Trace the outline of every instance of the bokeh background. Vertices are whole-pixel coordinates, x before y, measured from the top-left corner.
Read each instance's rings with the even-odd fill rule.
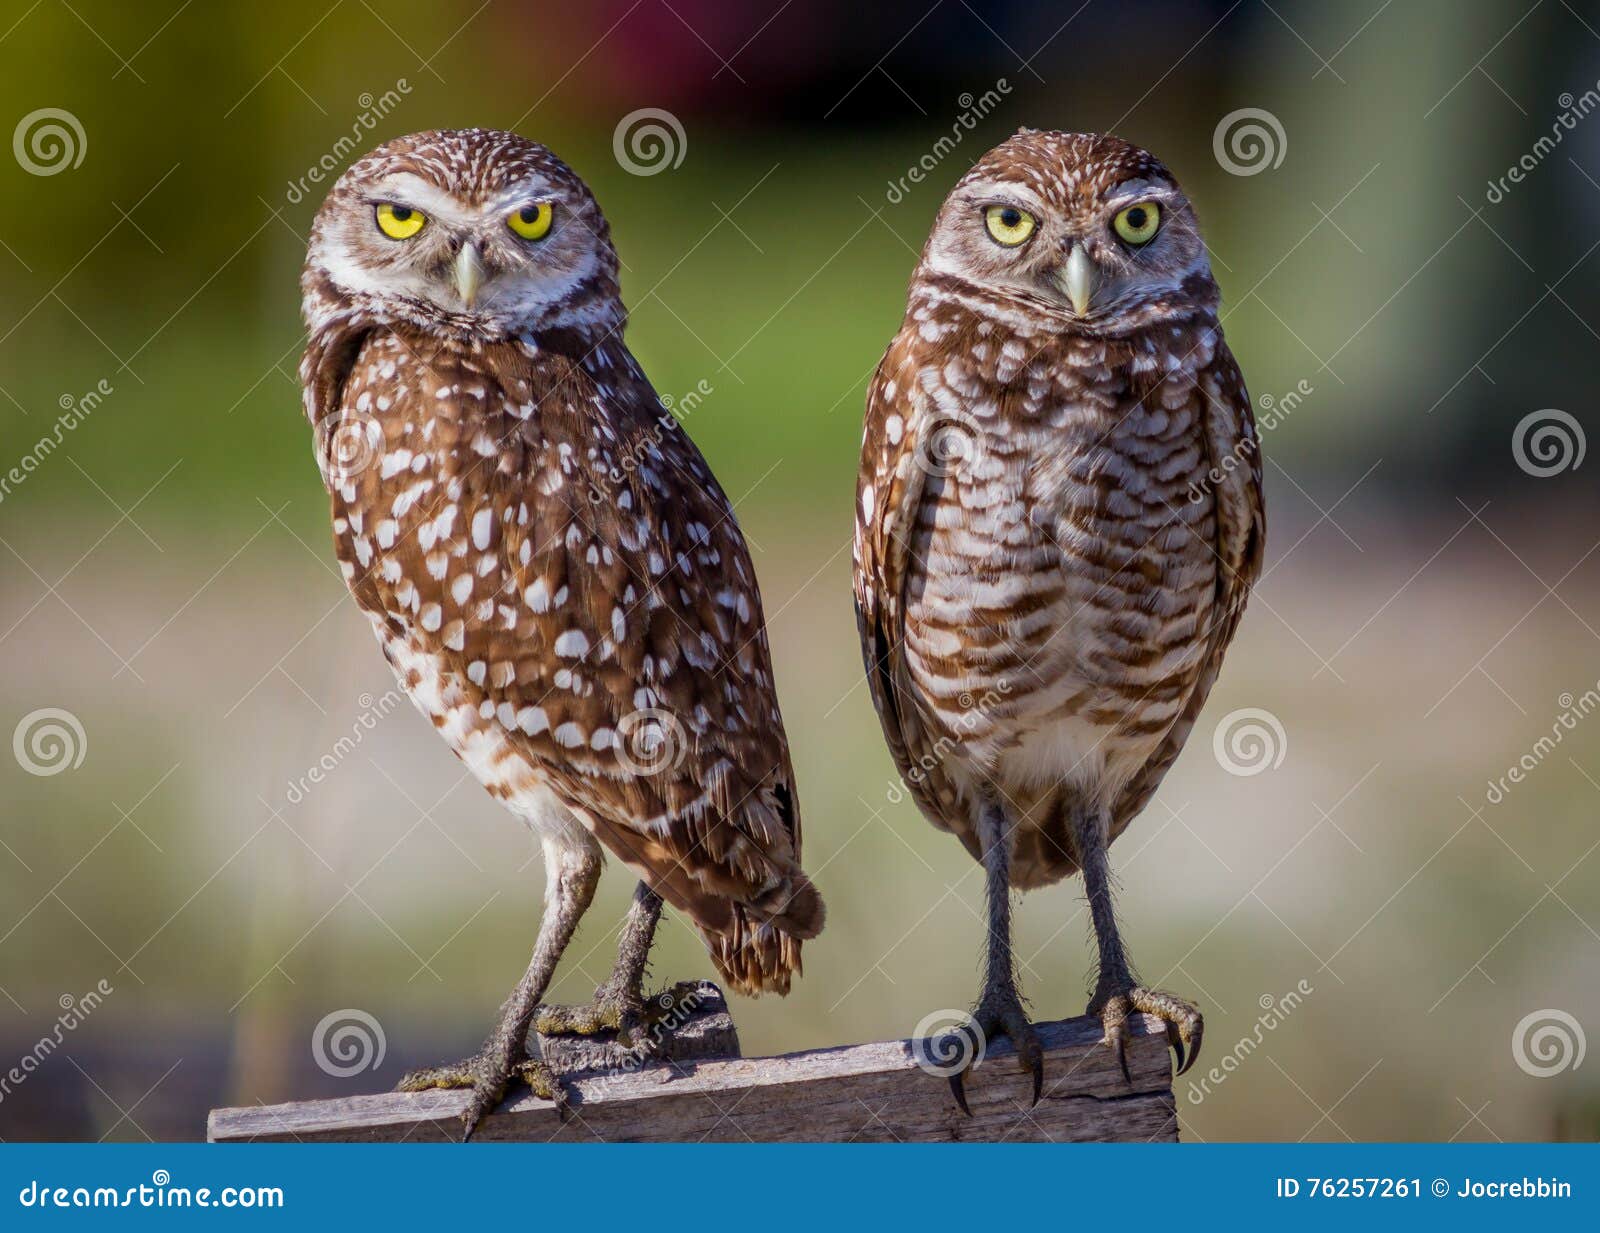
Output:
[[[1224,292],[1227,334],[1267,420],[1268,568],[1202,724],[1151,808],[1114,849],[1126,930],[1145,978],[1198,998],[1207,1013],[1206,1056],[1176,1090],[1189,1139],[1593,1139],[1600,1130],[1600,1065],[1576,1065],[1600,1022],[1600,717],[1600,559],[1594,460],[1583,462],[1600,354],[1600,15],[1576,2],[1083,3],[610,0],[584,5],[286,0],[269,6],[18,0],[0,22],[0,193],[0,474],[0,626],[0,802],[0,1072],[34,1054],[24,1080],[0,1088],[0,1138],[199,1138],[208,1107],[383,1089],[406,1068],[474,1049],[529,953],[543,880],[531,837],[483,794],[393,687],[333,564],[326,508],[298,399],[298,272],[320,188],[306,178],[403,131],[470,124],[513,128],[555,147],[596,188],[622,254],[632,347],[664,394],[706,390],[686,424],[735,498],[760,574],[805,813],[807,857],[832,910],[795,994],[735,1006],[747,1054],[912,1034],[928,1012],[968,1005],[978,986],[980,872],[900,798],[861,677],[848,586],[851,505],[864,384],[900,318],[906,282],[938,202],[974,158],[1020,126],[1112,131],[1158,151],[1196,199]],[[1082,1013],[1092,948],[1077,882],[1027,896],[1018,923],[1025,984],[1040,1018]],[[613,867],[554,993],[582,999],[605,973],[631,879]],[[341,1010],[370,1015],[384,1039],[348,1077],[318,1065],[317,1024]],[[689,930],[674,920],[656,953],[660,979],[710,972]],[[665,156],[622,122],[643,107],[670,112]],[[1236,750],[1227,739],[1253,723],[1264,744]],[[29,744],[54,722],[66,747]]]

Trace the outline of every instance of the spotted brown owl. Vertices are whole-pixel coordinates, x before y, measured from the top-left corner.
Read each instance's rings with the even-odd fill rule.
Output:
[[[608,225],[586,184],[546,148],[505,131],[427,131],[393,141],[360,159],[336,182],[314,223],[302,284],[309,342],[301,367],[305,409],[314,425],[342,571],[402,686],[467,768],[540,838],[548,882],[535,954],[481,1053],[463,1064],[411,1074],[402,1087],[472,1086],[466,1133],[498,1102],[513,1074],[556,1097],[555,1077],[526,1054],[527,1030],[617,1029],[641,1051],[663,1034],[646,1028],[641,982],[663,900],[689,917],[724,980],[742,993],[787,992],[805,940],[821,930],[824,905],[801,867],[801,828],[791,762],[775,691],[756,575],[729,501],[622,341],[625,317]],[[554,969],[594,891],[606,849],[640,876],[612,975],[587,1008],[540,1007]]]
[[[1023,130],[981,158],[944,201],[911,282],[907,312],[869,387],[855,531],[855,596],[869,684],[893,758],[921,810],[936,827],[956,834],[985,869],[989,911],[985,986],[967,1035],[938,1043],[939,1057],[972,1057],[972,1032],[1009,1034],[1040,1096],[1043,1058],[1017,988],[1010,942],[1010,890],[1044,886],[1082,870],[1100,959],[1090,1008],[1122,1063],[1127,1017],[1138,1010],[1164,1019],[1181,1073],[1200,1048],[1203,1023],[1198,1009],[1136,979],[1114,917],[1107,848],[1147,803],[1181,749],[1214,682],[1261,564],[1264,527],[1259,451],[1249,397],[1218,323],[1219,294],[1192,206],[1172,175],[1154,156],[1115,137]],[[964,1070],[950,1080],[964,1109]]]

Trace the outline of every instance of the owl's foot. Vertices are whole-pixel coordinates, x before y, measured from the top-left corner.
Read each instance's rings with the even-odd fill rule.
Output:
[[[537,1009],[533,1029],[544,1036],[594,1036],[614,1032],[617,1045],[638,1060],[662,1056],[671,1037],[693,1014],[704,995],[701,982],[682,982],[647,998],[639,988],[613,982],[600,986],[592,1002],[577,1006],[556,1005]]]
[[[989,986],[968,1022],[928,1042],[926,1046],[930,1058],[939,1060],[938,1069],[947,1075],[953,1096],[964,1114],[971,1115],[964,1089],[966,1074],[981,1062],[990,1042],[1000,1035],[1008,1037],[1015,1046],[1019,1069],[1033,1076],[1033,1104],[1041,1098],[1044,1073],[1042,1047],[1014,985]]]
[[[1163,1020],[1170,1045],[1176,1054],[1175,1078],[1191,1067],[1198,1056],[1203,1038],[1203,1017],[1195,1006],[1169,993],[1136,985],[1117,990],[1098,993],[1089,1005],[1087,1013],[1101,1018],[1104,1032],[1103,1041],[1113,1049],[1126,1080],[1131,1081],[1126,1059],[1127,1019],[1133,1011],[1154,1015]]]
[[[483,1117],[502,1101],[511,1080],[520,1080],[535,1095],[555,1103],[559,1113],[565,1114],[567,1098],[554,1071],[543,1062],[525,1055],[515,1058],[492,1043],[478,1054],[453,1064],[418,1069],[405,1074],[397,1084],[396,1091],[417,1092],[433,1089],[471,1089],[474,1097],[462,1115],[464,1126],[463,1142],[467,1140]]]

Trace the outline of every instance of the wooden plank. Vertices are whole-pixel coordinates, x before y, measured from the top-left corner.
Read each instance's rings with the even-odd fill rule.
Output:
[[[1146,1016],[1132,1018],[1127,1055],[1131,1081],[1126,1081],[1101,1037],[1099,1020],[1082,1018],[1036,1025],[1046,1052],[1044,1098],[1031,1107],[1031,1078],[1019,1072],[1010,1042],[998,1041],[966,1082],[971,1118],[958,1109],[944,1078],[921,1071],[911,1041],[891,1041],[820,1049],[774,1057],[674,1062],[621,1073],[569,1076],[570,1108],[563,1119],[553,1104],[525,1093],[509,1100],[480,1124],[474,1140],[672,1142],[953,1141],[1175,1141],[1178,1137],[1169,1048],[1162,1023]],[[433,1091],[424,1093],[386,1093],[267,1106],[213,1110],[207,1125],[212,1141],[425,1141],[460,1138],[464,1091]]]

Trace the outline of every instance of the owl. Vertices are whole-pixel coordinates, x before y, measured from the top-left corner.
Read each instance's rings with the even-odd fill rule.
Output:
[[[314,222],[301,284],[309,341],[299,373],[327,489],[341,571],[402,687],[474,776],[539,838],[546,875],[544,912],[532,958],[481,1053],[463,1063],[408,1074],[401,1088],[472,1087],[465,1134],[499,1101],[513,1076],[559,1098],[557,1078],[527,1053],[528,1030],[616,1030],[640,1052],[665,1036],[648,1018],[641,982],[664,900],[690,919],[725,982],[743,993],[786,992],[801,965],[801,943],[821,930],[824,904],[801,867],[801,828],[793,771],[775,690],[757,578],[729,501],[622,341],[626,317],[608,225],[586,183],[545,147],[511,133],[475,129],[418,133],[389,142],[354,163],[334,185]],[[594,892],[606,850],[639,876],[613,973],[586,1008],[542,1007],[551,976]]]
[[[1149,800],[1183,745],[1216,678],[1262,560],[1264,524],[1258,444],[1249,398],[1218,321],[1219,294],[1193,208],[1174,177],[1152,154],[1111,136],[1023,130],[980,158],[943,202],[910,284],[908,309],[869,386],[856,512],[854,591],[867,677],[888,745],[911,794],[934,827],[956,834],[985,871],[988,929],[984,987],[971,1022],[934,1046],[938,1057],[971,1060],[979,1040],[1004,1032],[1040,1095],[1043,1057],[1017,985],[1010,938],[1010,895],[1082,873],[1099,953],[1090,1009],[1126,1073],[1126,1019],[1136,1010],[1162,1018],[1181,1074],[1200,1048],[1204,1021],[1196,1007],[1137,979],[1117,924],[1106,850]],[[964,1067],[950,1077],[956,1099],[965,1110]]]

